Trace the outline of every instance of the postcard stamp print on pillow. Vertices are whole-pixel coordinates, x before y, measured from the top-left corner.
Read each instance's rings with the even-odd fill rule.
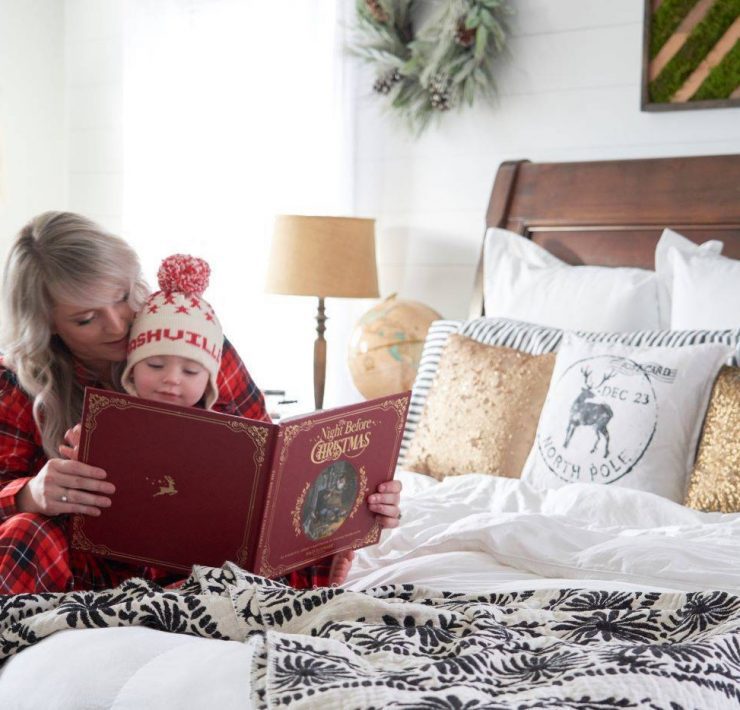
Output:
[[[622,485],[652,492],[681,503],[713,380],[732,349],[722,344],[705,344],[680,348],[636,347],[591,343],[567,333],[557,357],[548,395],[539,421],[534,445],[527,462],[523,478],[546,487],[555,487],[575,482]]]

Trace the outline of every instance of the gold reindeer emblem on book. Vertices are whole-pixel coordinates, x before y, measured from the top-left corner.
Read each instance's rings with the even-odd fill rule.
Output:
[[[159,491],[152,496],[154,497],[164,495],[176,495],[178,492],[175,486],[175,482],[172,476],[166,475],[164,478],[165,486],[161,478],[157,482],[159,485]]]

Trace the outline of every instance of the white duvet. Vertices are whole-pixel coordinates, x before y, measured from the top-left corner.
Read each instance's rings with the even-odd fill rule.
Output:
[[[540,492],[517,480],[471,475],[450,478],[440,483],[421,475],[400,471],[404,486],[402,527],[386,532],[378,545],[359,551],[347,587],[358,590],[385,583],[412,583],[452,591],[475,591],[573,587],[686,591],[718,588],[740,594],[740,515],[701,514],[649,493],[581,484]],[[170,634],[139,627],[60,632],[21,652],[0,669],[0,706],[3,710],[97,708],[248,708],[251,645]]]
[[[451,591],[476,591],[567,586],[688,591],[710,588],[740,593],[740,514],[709,514],[692,510],[653,494],[622,488],[577,483],[557,489],[539,491],[518,480],[471,474],[448,478],[442,482],[410,472],[400,472],[399,477],[404,483],[402,527],[383,538],[379,544],[359,552],[347,585],[354,590],[386,583],[414,583]]]

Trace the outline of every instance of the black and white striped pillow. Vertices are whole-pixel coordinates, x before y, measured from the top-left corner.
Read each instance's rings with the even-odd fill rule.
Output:
[[[425,403],[435,377],[443,349],[451,333],[458,333],[485,344],[513,348],[532,355],[538,355],[557,351],[563,336],[564,331],[546,326],[500,318],[477,318],[465,322],[453,320],[442,320],[433,322],[427,335],[412,392],[411,400],[400,452],[400,462],[404,459],[406,451],[420,421]],[[598,333],[580,332],[576,334],[590,342],[620,344],[634,346],[677,347],[705,343],[722,343],[736,347],[736,359],[740,359],[740,328],[731,330],[651,331],[639,331],[623,333],[602,332]]]
[[[406,423],[398,460],[403,461],[406,451],[415,432],[440,361],[441,355],[450,334],[455,333],[464,325],[464,321],[452,320],[439,320],[432,323],[426,336],[419,365],[413,386]]]
[[[477,318],[466,322],[461,326],[459,333],[472,339],[485,344],[512,348],[528,354],[539,355],[556,351],[562,338],[563,331],[557,328],[501,318]]]
[[[556,351],[560,344],[564,331],[544,326],[504,319],[478,318],[466,322],[461,328],[459,333],[483,343],[514,348],[530,354],[542,354]],[[575,334],[588,342],[597,343],[619,344],[635,346],[675,347],[707,343],[719,343],[740,347],[740,328],[721,330],[651,330],[628,332],[591,332],[579,331]]]

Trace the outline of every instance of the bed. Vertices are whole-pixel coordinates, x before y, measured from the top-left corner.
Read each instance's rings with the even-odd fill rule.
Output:
[[[106,593],[7,597],[0,603],[0,704],[3,708],[338,707],[488,708],[737,707],[740,702],[740,513],[701,512],[649,491],[582,483],[542,489],[518,478],[469,473],[438,479],[401,467],[397,475],[404,483],[402,526],[384,533],[378,545],[360,551],[344,588],[295,592],[227,565],[220,569],[196,568],[182,591],[162,590],[137,579]],[[499,166],[485,224],[523,235],[569,264],[652,268],[660,231],[670,226],[691,240],[722,239],[725,257],[740,259],[740,155],[545,164],[517,161]],[[440,325],[437,333],[478,333],[490,327],[476,317],[495,309],[484,302],[485,260],[481,258],[469,323]],[[553,342],[551,331],[538,330],[532,340],[544,347]],[[428,391],[423,362],[414,392]],[[428,338],[427,357],[439,359],[440,349]],[[740,332],[730,332],[721,342],[736,343]],[[417,403],[416,422],[425,412]]]

